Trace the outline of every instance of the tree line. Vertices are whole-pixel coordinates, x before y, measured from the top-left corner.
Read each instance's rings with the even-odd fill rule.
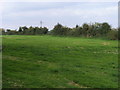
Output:
[[[24,27],[19,27],[19,29],[17,30],[13,30],[7,29],[6,32],[3,28],[2,30],[2,34],[5,35],[44,35],[48,34],[50,35],[65,36],[69,36],[84,37],[105,37],[112,40],[120,40],[119,34],[120,28],[116,29],[113,29],[108,23],[104,22],[105,23],[99,23],[89,24],[85,23],[81,26],[77,25],[73,28],[70,28],[66,26],[62,26],[64,25],[57,23],[59,24],[55,25],[53,29],[49,31],[48,32],[48,28],[46,27],[35,27],[29,26],[31,27],[22,26]]]
[[[43,27],[34,27],[30,26],[29,28],[25,26],[21,27],[20,26],[18,30],[13,30],[7,29],[6,32],[3,28],[2,33],[4,35],[38,35],[47,34],[48,30],[49,29],[45,27],[41,28]]]

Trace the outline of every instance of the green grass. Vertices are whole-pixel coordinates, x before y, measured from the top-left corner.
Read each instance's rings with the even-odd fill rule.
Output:
[[[110,40],[94,39],[83,38],[73,37],[66,37],[44,36],[24,36],[16,35],[5,35],[7,36],[3,36],[3,88],[35,88],[117,88],[118,86],[118,51],[117,53],[118,47],[118,43],[119,42]]]

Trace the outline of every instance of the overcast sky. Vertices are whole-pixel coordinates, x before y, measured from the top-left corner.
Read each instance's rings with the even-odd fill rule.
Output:
[[[2,6],[0,6],[1,9],[0,10],[2,10],[0,13],[2,17],[0,17],[1,22],[0,23],[2,27],[3,28],[18,29],[19,26],[40,26],[40,22],[42,19],[43,23],[43,26],[45,26],[49,28],[50,29],[52,29],[54,25],[56,25],[58,22],[62,24],[63,25],[70,27],[75,27],[76,24],[81,25],[84,23],[104,22],[108,22],[112,27],[117,27],[118,25],[118,2],[111,0],[111,2],[97,2],[97,0],[91,0],[92,2],[71,2],[53,2],[53,0],[50,2],[49,2],[46,0],[45,1],[47,2],[39,2],[35,0],[34,3],[32,0],[28,2],[26,1],[25,3],[24,1],[20,2],[15,2],[13,1],[9,2],[6,0],[6,2],[2,2]]]

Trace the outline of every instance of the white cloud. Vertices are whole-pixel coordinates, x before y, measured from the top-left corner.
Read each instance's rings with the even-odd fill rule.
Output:
[[[0,2],[118,2],[120,0],[1,0]]]
[[[96,8],[91,9],[87,8],[84,9],[79,7],[72,7],[60,8],[56,8],[48,9],[50,8],[43,10],[34,10],[24,11],[16,12],[12,12],[8,14],[5,14],[5,16],[12,17],[28,17],[43,16],[47,16],[51,17],[52,15],[53,17],[57,16],[55,17],[60,16],[82,16],[86,17],[95,16],[108,16],[116,13],[117,15],[118,8],[117,6],[113,6],[111,7]]]
[[[91,22],[89,21],[96,22],[103,22],[105,21],[113,25],[116,25],[117,19],[117,15],[118,8],[116,4],[109,4],[104,3],[104,4],[101,3],[99,7],[99,2],[97,6],[96,3],[87,3],[87,6],[85,2],[85,6],[80,3],[78,3],[78,5],[74,3],[70,4],[71,3],[64,3],[65,5],[64,7],[56,5],[56,3],[49,3],[43,4],[42,8],[43,7],[47,7],[45,9],[41,9],[41,7],[37,7],[42,5],[35,6],[39,9],[33,9],[36,4],[33,4],[32,7],[27,4],[25,4],[21,7],[23,7],[22,10],[20,6],[17,2],[16,6],[8,5],[8,7],[6,7],[6,11],[3,16],[4,16],[4,26],[7,27],[17,27],[21,25],[37,25],[36,22],[39,23],[39,19],[41,19],[48,23],[49,24],[45,25],[50,27],[54,25],[55,23],[60,22],[64,25],[70,26],[71,27],[72,25],[79,24],[86,22]],[[48,8],[49,4],[51,4],[50,7],[51,7],[52,5],[56,7]],[[23,6],[26,5],[25,7]],[[27,10],[26,8],[27,5]],[[29,8],[30,6],[30,10]],[[103,5],[105,6],[102,6]],[[13,9],[10,9],[11,8]]]

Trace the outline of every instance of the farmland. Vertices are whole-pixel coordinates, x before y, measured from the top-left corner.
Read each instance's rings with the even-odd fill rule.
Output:
[[[117,40],[113,41],[114,40],[108,40],[91,38],[69,37],[62,37],[45,35],[41,36],[27,35],[3,35],[3,50],[2,54],[3,54],[2,58],[3,68],[3,88],[35,88],[117,88],[118,86],[118,44]]]

